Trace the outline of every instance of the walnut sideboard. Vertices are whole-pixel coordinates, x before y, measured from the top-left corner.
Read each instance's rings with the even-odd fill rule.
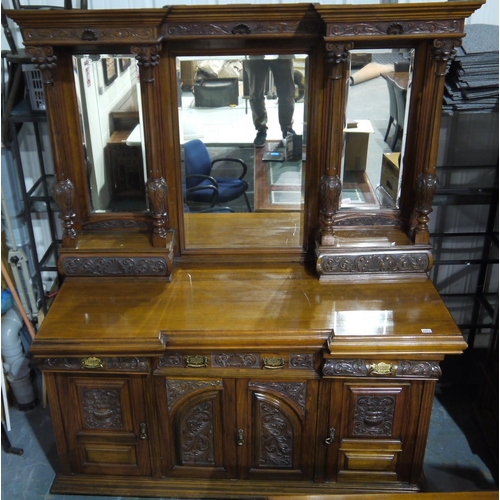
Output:
[[[283,4],[187,6],[177,5],[160,9],[68,10],[25,9],[5,11],[19,26],[27,51],[42,76],[56,179],[52,193],[60,209],[62,240],[57,267],[64,281],[30,348],[44,375],[60,463],[51,493],[132,496],[230,498],[377,492],[407,493],[425,490],[422,468],[436,382],[441,374],[439,363],[447,355],[461,354],[467,344],[428,277],[433,264],[428,222],[437,185],[436,166],[442,96],[447,65],[464,35],[465,19],[485,2],[471,1],[360,5]],[[190,107],[189,83],[180,81],[182,65],[217,59],[227,62],[265,56],[288,58],[303,78],[304,94],[295,102],[294,127],[302,137],[302,164],[295,167],[296,206],[260,212],[232,212],[213,199],[211,206],[195,207],[186,190],[184,151]],[[350,92],[351,60],[371,61],[380,52],[407,59],[409,70],[403,138],[393,189],[378,200],[383,149],[368,159],[362,177],[374,199],[363,206],[363,185],[343,185],[346,111],[356,92]],[[133,205],[108,208],[115,187],[106,160],[105,145],[125,129],[117,127],[112,113],[125,101],[137,104],[138,126],[132,150],[120,134],[121,155],[145,178],[144,186],[127,186]],[[224,132],[212,139],[218,108],[204,109],[192,124],[211,149],[235,150]],[[243,128],[236,119],[247,110],[239,105],[231,109],[233,130]],[[209,189],[218,193],[218,183],[209,176]],[[281,143],[269,129],[268,142]],[[374,99],[359,106],[366,111]],[[255,175],[250,159],[248,175]]]

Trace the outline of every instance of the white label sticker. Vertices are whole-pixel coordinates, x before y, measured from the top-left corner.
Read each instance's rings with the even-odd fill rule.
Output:
[[[422,331],[420,332],[424,333],[429,334],[427,333],[432,333],[432,329],[425,328],[420,330]]]

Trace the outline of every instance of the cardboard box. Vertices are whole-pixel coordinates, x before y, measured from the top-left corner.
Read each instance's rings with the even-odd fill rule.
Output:
[[[344,171],[365,171],[367,162],[369,139],[370,134],[374,132],[371,124],[369,120],[360,120],[351,123],[344,129],[345,135],[344,158]]]
[[[395,201],[397,199],[399,179],[400,170],[399,165],[400,152],[395,153],[384,153],[382,159],[381,175],[380,184]]]

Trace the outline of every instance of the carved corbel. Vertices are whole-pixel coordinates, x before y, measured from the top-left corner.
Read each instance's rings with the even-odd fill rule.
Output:
[[[429,230],[428,225],[429,219],[428,215],[432,212],[432,202],[438,187],[438,182],[435,174],[425,173],[421,173],[416,180],[417,200],[417,225],[415,229],[415,243],[425,244],[429,243]]]
[[[53,70],[56,66],[57,56],[54,55],[53,48],[49,46],[41,47],[35,47],[31,46],[26,48],[26,53],[31,56],[31,60],[34,64],[36,69],[40,70],[42,75],[43,84],[48,85],[53,83]]]
[[[321,177],[320,186],[320,223],[322,238],[321,244],[328,243],[328,239],[333,238],[334,217],[337,212],[340,202],[340,198],[342,190],[342,183],[338,175],[332,176],[325,175]]]
[[[147,181],[147,190],[150,208],[150,213],[153,220],[153,246],[161,246],[160,243],[166,241],[166,234],[165,225],[167,214],[165,207],[166,207],[167,197],[167,185],[164,179],[162,177],[158,178],[152,178]]]
[[[52,195],[60,210],[59,218],[60,218],[62,222],[63,232],[62,236],[63,240],[63,246],[71,248],[76,247],[76,232],[74,229],[74,224],[75,214],[73,210],[74,198],[75,194],[74,190],[74,186],[69,179],[65,179],[65,180],[54,183],[52,190]]]
[[[134,54],[141,72],[141,81],[145,83],[150,83],[154,82],[154,68],[159,65],[159,52],[161,48],[161,44],[151,45],[131,46],[131,53]]]
[[[443,77],[446,75],[447,66],[449,62],[455,58],[456,52],[456,48],[461,46],[461,39],[454,39],[437,39],[433,41],[433,45],[431,49],[431,55],[434,61],[438,63],[437,71],[436,72],[436,76]]]
[[[349,51],[352,49],[353,45],[352,43],[348,43],[342,42],[336,43],[328,42],[326,45],[326,49],[327,53],[326,57],[327,63],[331,64],[331,71],[330,78],[337,80],[342,78],[343,70],[343,65],[346,64],[349,59]]]

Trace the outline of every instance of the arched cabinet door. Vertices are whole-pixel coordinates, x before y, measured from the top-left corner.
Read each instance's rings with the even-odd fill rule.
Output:
[[[238,388],[238,429],[240,440],[238,444],[238,461],[240,468],[239,473],[241,478],[264,479],[271,477],[283,479],[299,479],[312,480],[314,448],[311,444],[315,425],[315,412],[317,385],[315,381],[269,381],[239,380],[237,384]]]
[[[156,383],[161,415],[168,415],[168,419],[161,418],[160,427],[164,474],[168,476],[180,477],[235,478],[235,467],[234,444],[229,442],[230,428],[234,423],[234,401],[231,395],[234,391],[234,382],[214,379],[176,379],[159,377]]]

